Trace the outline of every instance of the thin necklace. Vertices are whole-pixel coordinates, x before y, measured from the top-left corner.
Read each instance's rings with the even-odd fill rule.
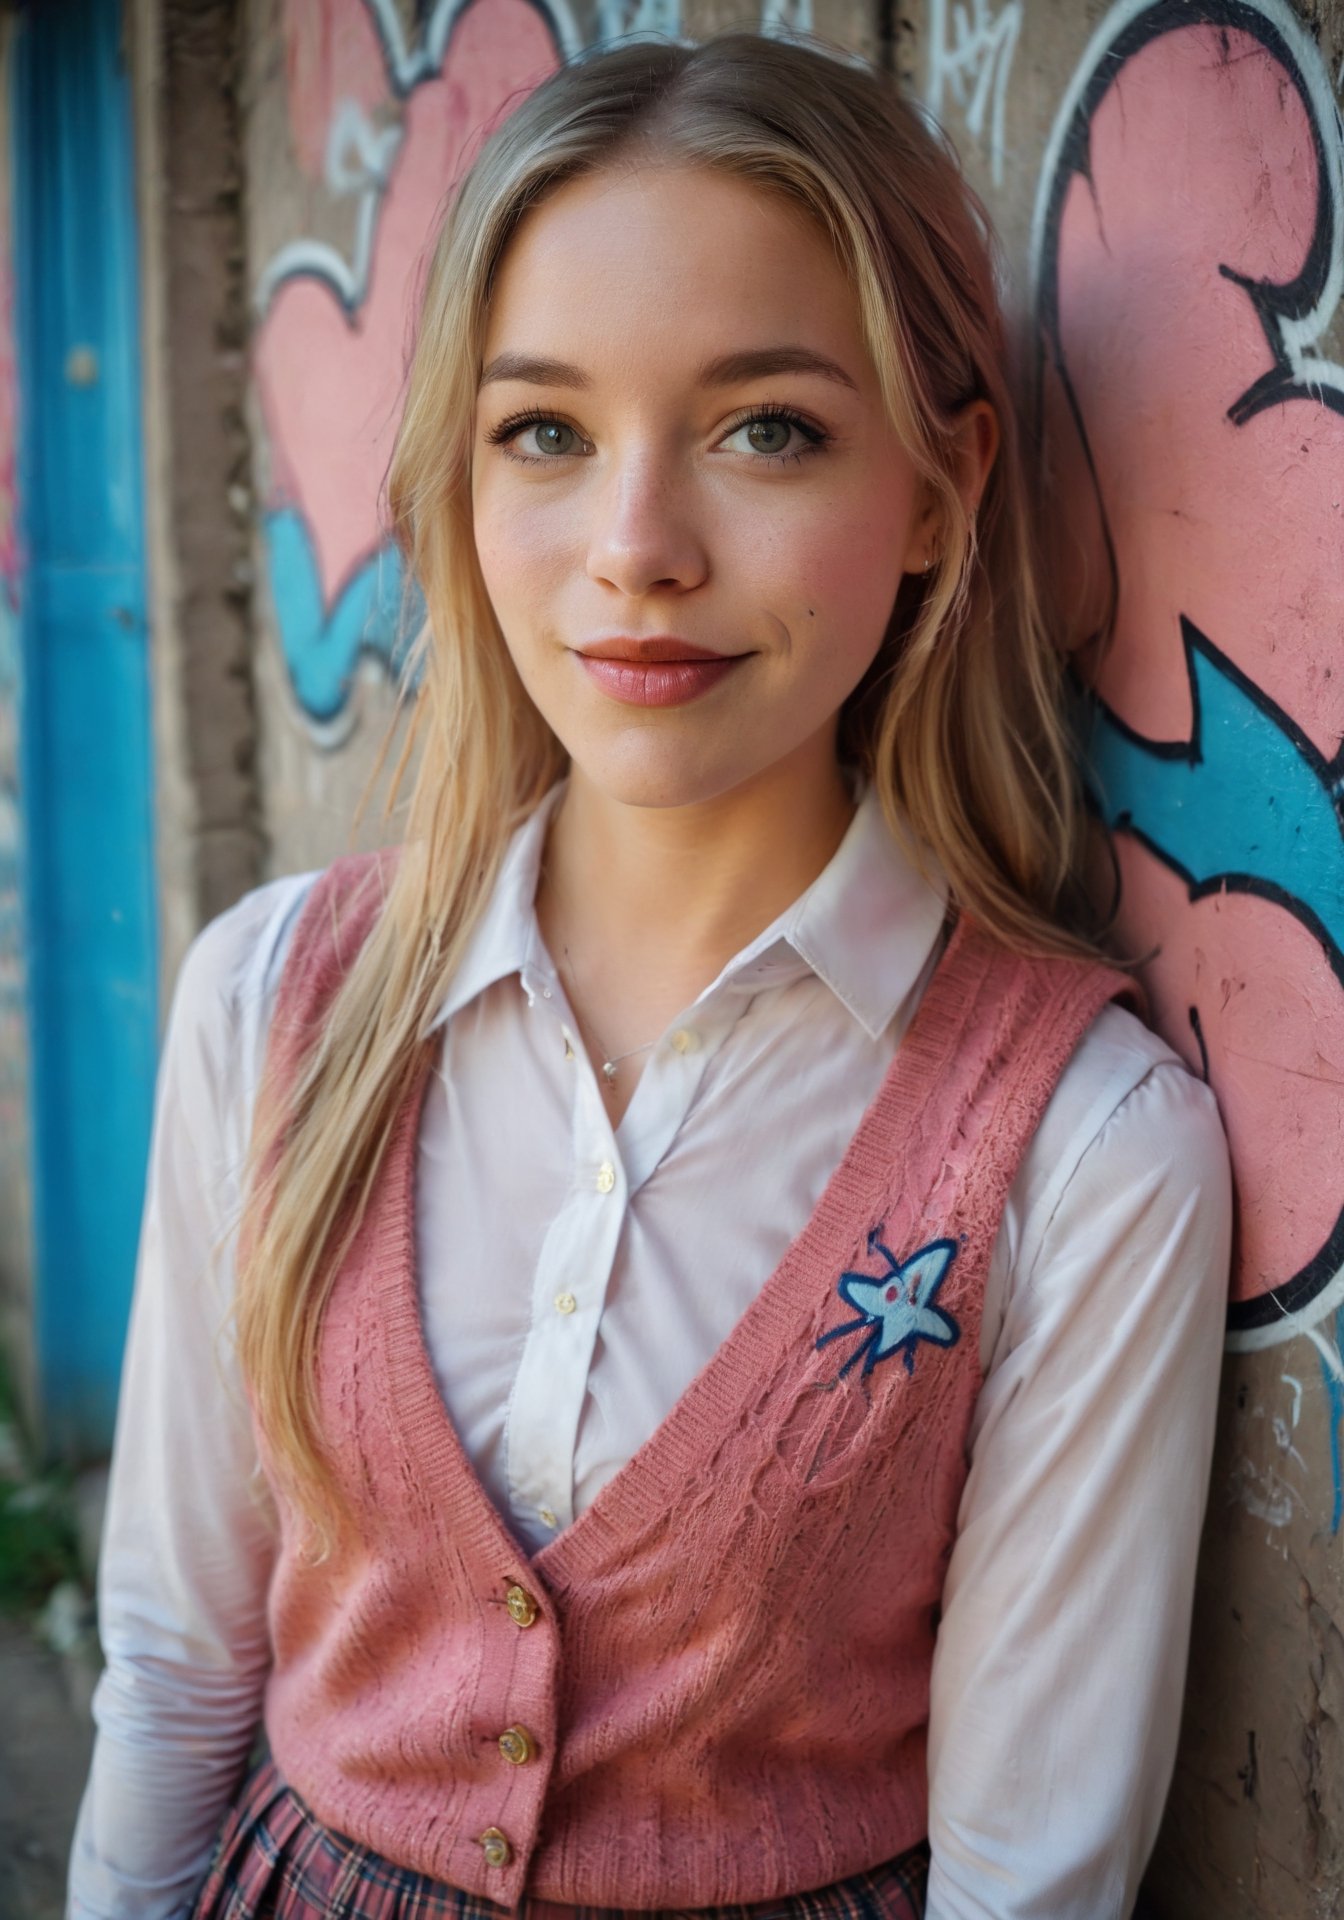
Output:
[[[589,1018],[587,1023],[602,1055],[601,1072],[609,1088],[614,1089],[617,1065],[621,1062],[656,1045],[656,1039],[621,1053],[612,1054],[606,1047]],[[568,979],[572,989],[574,976],[569,950],[566,945],[563,950],[568,967]]]

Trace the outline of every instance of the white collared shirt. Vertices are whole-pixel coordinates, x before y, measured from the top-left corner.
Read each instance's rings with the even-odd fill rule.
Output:
[[[921,877],[889,833],[870,791],[826,870],[679,1015],[648,1054],[632,1101],[615,1130],[532,910],[543,839],[559,786],[518,832],[439,1019],[444,1041],[419,1130],[416,1196],[418,1280],[426,1342],[445,1402],[483,1484],[525,1546],[539,1547],[581,1511],[657,1425],[728,1333],[807,1220],[897,1048],[940,953],[945,891]],[[1018,1170],[991,1262],[982,1333],[983,1383],[935,1659],[930,1734],[931,1920],[1123,1920],[1154,1837],[1174,1755],[1198,1535],[1211,1450],[1231,1228],[1228,1159],[1211,1094],[1130,1014],[1111,1006],[1083,1039]],[[269,1658],[264,1611],[276,1529],[228,1339],[240,1173],[271,1008],[290,935],[314,875],[261,887],[199,935],[181,972],[166,1040],[100,1571],[100,1627],[108,1665],[94,1701],[99,1733],[71,1859],[71,1920],[176,1920],[185,1915],[256,1726]]]

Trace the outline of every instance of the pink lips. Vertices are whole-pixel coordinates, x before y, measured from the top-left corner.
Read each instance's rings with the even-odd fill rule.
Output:
[[[748,656],[719,654],[668,635],[638,640],[626,636],[594,642],[578,651],[582,666],[602,690],[623,704],[656,707],[680,705],[697,698],[726,676]]]

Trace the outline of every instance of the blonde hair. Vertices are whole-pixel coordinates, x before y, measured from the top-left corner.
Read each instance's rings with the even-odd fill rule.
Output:
[[[392,530],[424,595],[428,617],[407,669],[423,676],[392,787],[395,797],[417,741],[421,749],[402,850],[377,919],[291,1085],[265,1091],[254,1132],[248,1212],[239,1258],[237,1333],[240,1357],[273,1460],[320,1553],[335,1544],[343,1509],[323,1448],[314,1384],[321,1312],[404,1103],[427,1064],[430,1025],[494,883],[508,838],[565,768],[566,754],[523,690],[489,604],[475,557],[470,506],[471,436],[486,311],[494,275],[519,221],[564,182],[628,158],[720,170],[802,205],[831,238],[856,290],[863,330],[892,422],[941,509],[939,555],[929,575],[904,578],[879,653],[840,713],[839,751],[872,779],[893,832],[905,821],[947,873],[954,904],[1015,950],[1083,953],[1088,943],[1061,923],[1077,865],[1081,823],[1067,736],[1059,718],[1060,661],[1043,624],[986,218],[945,141],[887,77],[808,47],[737,33],[692,46],[640,43],[583,57],[542,83],[489,138],[454,197],[432,254],[405,406],[387,485]],[[956,481],[953,416],[975,397],[994,406],[1002,442],[976,517],[967,515]]]

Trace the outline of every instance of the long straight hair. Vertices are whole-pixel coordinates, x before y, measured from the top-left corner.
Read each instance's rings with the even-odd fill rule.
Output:
[[[509,836],[566,768],[567,755],[522,688],[487,597],[475,554],[470,503],[472,424],[493,278],[519,221],[564,182],[628,160],[712,169],[802,206],[832,241],[854,287],[863,331],[891,422],[940,507],[940,547],[933,569],[902,581],[878,655],[840,713],[839,752],[873,782],[890,826],[931,850],[947,877],[953,903],[1015,951],[1090,952],[1082,933],[1069,928],[1082,827],[1068,740],[1060,718],[1061,664],[1043,619],[987,219],[944,139],[889,78],[814,48],[735,32],[693,47],[643,42],[582,57],[538,86],[489,138],[452,199],[432,256],[387,493],[392,529],[428,610],[407,669],[422,678],[391,789],[396,796],[417,744],[420,749],[400,858],[369,873],[386,898],[295,1078],[264,1086],[254,1131],[238,1273],[237,1335],[240,1358],[271,1458],[318,1558],[335,1546],[345,1512],[322,1439],[314,1376],[321,1314],[403,1104],[427,1064],[432,1022],[496,878]],[[954,417],[976,397],[993,404],[1002,442],[976,517],[967,516],[956,482]]]

